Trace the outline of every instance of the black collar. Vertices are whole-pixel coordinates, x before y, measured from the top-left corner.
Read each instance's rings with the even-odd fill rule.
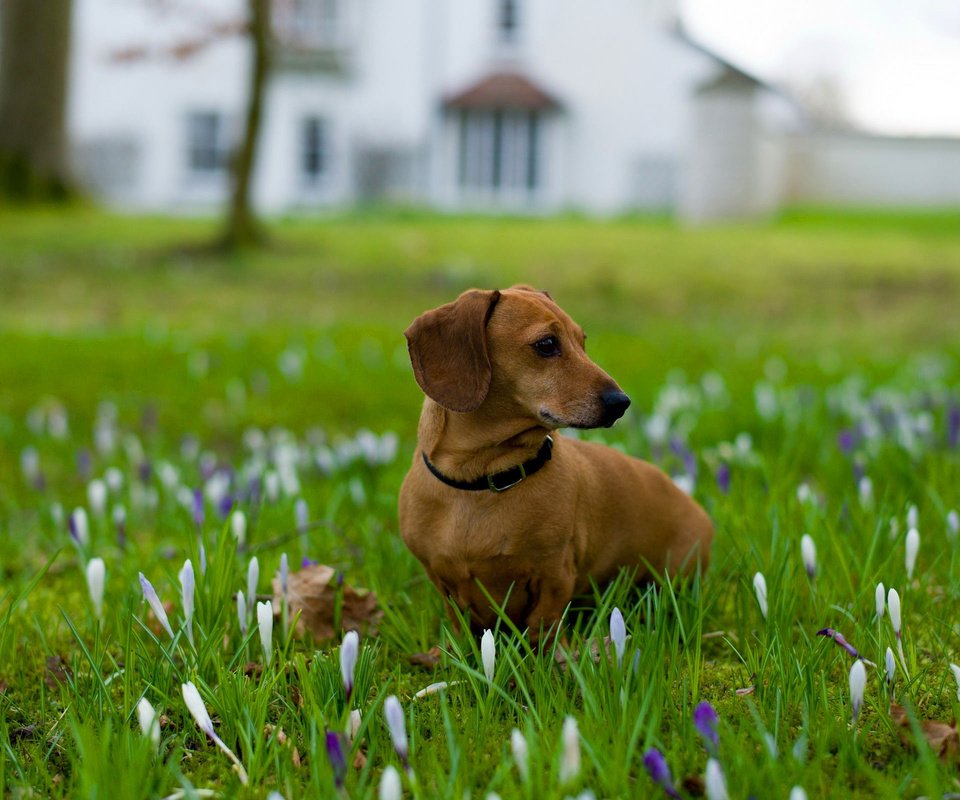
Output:
[[[486,475],[472,481],[462,481],[450,478],[439,471],[430,461],[424,451],[421,456],[426,466],[435,477],[445,484],[457,489],[472,491],[488,490],[497,493],[505,491],[516,485],[539,470],[551,459],[553,443],[552,437],[548,435],[545,439],[538,452],[533,458],[523,463],[499,472]]]

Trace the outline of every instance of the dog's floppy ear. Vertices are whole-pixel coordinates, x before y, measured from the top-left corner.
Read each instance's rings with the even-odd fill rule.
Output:
[[[468,412],[477,409],[486,397],[491,382],[492,370],[487,347],[486,329],[487,323],[500,297],[500,291],[469,290],[455,301],[426,312],[413,321],[405,332],[408,344],[408,349],[416,380],[426,395],[445,408],[459,412]]]

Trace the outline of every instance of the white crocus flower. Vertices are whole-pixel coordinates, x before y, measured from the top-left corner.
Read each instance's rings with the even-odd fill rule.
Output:
[[[705,794],[708,800],[729,800],[729,796],[726,785],[725,777],[721,767],[717,759],[711,757],[707,761],[704,778],[705,786]]]
[[[907,510],[907,516],[906,516],[908,528],[918,528],[918,509],[915,504],[911,504]]]
[[[481,640],[481,660],[484,673],[488,681],[492,683],[495,672],[496,646],[492,630],[486,629],[483,633]]]
[[[763,618],[766,619],[768,611],[767,596],[767,587],[765,579],[762,573],[758,572],[754,576],[753,581],[753,585],[756,596]]]
[[[511,736],[510,741],[512,754],[522,781],[527,782],[529,775],[529,755],[527,741],[521,732],[515,727],[511,732]]]
[[[854,663],[851,668],[849,675],[849,684],[852,714],[852,723],[855,724],[863,704],[866,681],[867,676],[865,666],[862,660],[858,659]]]
[[[908,532],[905,543],[905,564],[908,580],[912,579],[916,564],[920,543],[920,538],[919,533],[916,528],[911,528]]]
[[[86,576],[89,594],[94,608],[95,615],[98,620],[102,620],[103,610],[103,605],[105,586],[105,565],[102,558],[91,558],[86,567]]]
[[[237,613],[238,614],[239,626],[242,636],[246,636],[248,628],[248,617],[246,600],[242,590],[238,590],[236,597]]]
[[[813,579],[816,572],[816,547],[813,538],[808,534],[804,534],[801,540],[801,555],[804,566],[809,578]]]
[[[250,560],[248,567],[247,578],[247,600],[252,604],[256,598],[259,581],[259,563],[257,557],[253,556]]]
[[[894,654],[891,648],[887,646],[885,654],[886,680],[888,687],[892,687],[896,670],[896,663]]]
[[[881,581],[876,587],[875,596],[875,603],[876,613],[878,620],[883,618],[885,611],[885,597],[886,593],[884,585]]]
[[[78,544],[83,548],[87,548],[90,544],[89,523],[88,517],[85,509],[81,507],[77,507],[71,514],[71,530]]]
[[[199,727],[227,756],[233,763],[242,783],[247,784],[248,776],[241,762],[233,752],[220,738],[215,731],[212,722],[197,688],[191,681],[182,685],[182,693],[185,704]]]
[[[859,502],[864,509],[870,509],[873,504],[873,484],[871,479],[867,476],[862,476],[858,483],[858,490]]]
[[[956,539],[960,530],[960,514],[957,510],[953,509],[946,514],[947,532],[948,538],[952,540]]]
[[[149,580],[140,572],[139,579],[144,597],[159,622],[166,632],[170,635],[171,639],[175,638],[165,610],[157,594]]]
[[[901,607],[899,594],[895,589],[891,588],[888,594],[888,604],[891,624],[898,641],[901,637]]]
[[[194,645],[193,628],[193,623],[195,596],[195,577],[192,563],[188,558],[184,563],[179,575],[182,591],[182,601],[185,624],[188,639],[192,647]]]
[[[400,758],[405,768],[409,768],[409,746],[405,726],[405,720],[403,710],[398,699],[395,695],[389,695],[384,702],[384,713],[395,751]]]
[[[614,646],[618,668],[622,663],[625,649],[626,632],[624,619],[622,613],[616,606],[611,613],[609,626],[610,628],[610,638]]]
[[[355,708],[350,711],[345,732],[347,737],[348,742],[352,744],[356,738],[362,722],[361,710]]]
[[[791,790],[789,797],[789,800],[807,800],[808,797],[807,794],[803,788],[799,786],[794,786]]]
[[[340,664],[342,680],[348,705],[351,698],[354,686],[355,669],[358,660],[359,646],[359,636],[357,632],[352,630],[345,634],[340,651]]]
[[[243,547],[246,541],[247,521],[245,513],[238,509],[232,512],[230,519],[231,532],[236,541],[237,547]]]
[[[958,701],[960,701],[960,666],[955,664],[951,663],[950,668],[957,684],[958,696]]]
[[[268,600],[264,602],[258,602],[256,608],[257,621],[266,665],[269,666],[272,658],[272,646],[273,616],[272,602]]]
[[[87,487],[87,492],[88,502],[92,512],[97,518],[101,517],[105,514],[107,497],[107,489],[105,483],[99,479],[95,479],[90,481]]]
[[[389,765],[384,769],[379,786],[378,793],[379,800],[401,800],[402,796],[402,786],[400,774],[393,765]]]
[[[159,717],[154,708],[144,696],[138,703],[137,708],[137,713],[140,727],[143,735],[148,737],[153,743],[156,748],[158,746],[161,738],[160,724]]]
[[[564,720],[562,731],[562,757],[559,775],[560,784],[566,784],[576,779],[580,772],[581,766],[580,737],[577,723],[575,717],[567,716]]]

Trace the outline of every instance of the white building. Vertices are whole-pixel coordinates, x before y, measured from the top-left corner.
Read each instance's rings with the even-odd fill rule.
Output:
[[[272,0],[278,43],[254,182],[254,203],[268,213],[336,207],[377,200],[425,205],[444,210],[548,212],[569,209],[595,214],[674,209],[692,221],[766,213],[788,200],[831,197],[813,178],[818,149],[796,134],[796,114],[784,113],[785,102],[762,84],[676,33],[669,0]],[[70,122],[78,174],[107,203],[128,210],[190,213],[218,208],[227,190],[226,164],[244,112],[250,49],[239,30],[244,17],[244,0],[76,0]],[[798,152],[806,182],[797,180],[794,151]],[[827,165],[819,171],[829,178],[837,173]]]

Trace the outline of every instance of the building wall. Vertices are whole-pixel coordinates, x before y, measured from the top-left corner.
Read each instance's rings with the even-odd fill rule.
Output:
[[[784,146],[787,156],[787,173],[781,199],[785,203],[804,203],[860,207],[960,206],[960,139],[887,137],[841,133],[813,133],[784,139]]]

